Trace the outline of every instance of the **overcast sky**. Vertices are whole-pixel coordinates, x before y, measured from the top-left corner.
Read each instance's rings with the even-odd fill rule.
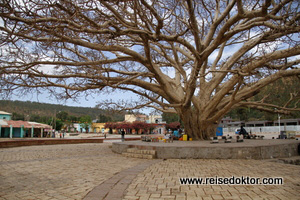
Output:
[[[49,96],[50,95],[45,92],[43,93],[38,95],[35,93],[29,94],[26,96],[19,97],[14,95],[9,99],[8,100],[28,101],[38,102],[43,103],[57,104],[69,106],[84,107],[90,107],[94,108],[97,104],[101,103],[101,101],[110,99],[117,100],[121,99],[125,100],[129,100],[133,99],[137,100],[138,98],[134,95],[128,92],[126,93],[113,93],[109,95],[108,94],[98,95],[89,95],[86,97],[83,96],[75,101],[71,99],[67,100],[57,100],[57,99],[53,97],[49,97]],[[153,110],[148,108],[149,109],[143,109],[139,111],[142,112],[146,114],[150,114]],[[4,100],[8,99],[3,99],[1,96],[0,99]]]

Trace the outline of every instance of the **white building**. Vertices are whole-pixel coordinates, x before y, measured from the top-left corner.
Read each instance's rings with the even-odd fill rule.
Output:
[[[162,121],[162,116],[160,115],[150,115],[148,118],[147,123],[167,123]]]
[[[125,115],[125,121],[130,123],[135,121],[139,121],[152,124],[155,124],[155,128],[154,128],[153,132],[157,134],[163,134],[165,132],[166,128],[165,129],[166,122],[162,121],[162,116],[160,115],[149,115],[151,116],[144,115],[140,115],[129,114]]]
[[[146,115],[142,115],[136,114],[138,115],[130,114],[126,114],[125,117],[125,121],[128,122],[132,122],[137,121],[146,122],[148,118],[148,116]]]

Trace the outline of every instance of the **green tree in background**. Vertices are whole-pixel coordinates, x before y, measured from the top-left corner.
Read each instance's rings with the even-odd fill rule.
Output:
[[[49,117],[46,123],[47,124],[53,127],[55,130],[60,131],[62,128],[64,124],[62,120],[58,119],[50,118]],[[54,122],[55,119],[55,124]]]
[[[56,130],[61,130],[64,124],[64,122],[62,120],[58,119],[56,119]]]
[[[21,114],[14,112],[12,114],[12,120],[25,120],[24,114]]]
[[[68,119],[69,115],[66,111],[61,111],[57,113],[56,116],[57,118],[63,121],[66,121]]]
[[[178,114],[174,113],[163,113],[162,115],[162,119],[164,122],[165,120],[168,125],[169,123],[179,121],[180,118],[179,118]]]
[[[99,116],[99,120],[98,118],[97,123],[104,123],[112,121],[112,117],[110,116],[105,115],[101,114]]]
[[[90,125],[91,127],[92,120],[91,116],[87,115],[80,117],[80,121],[79,119],[81,127],[85,129],[87,134],[89,130]]]

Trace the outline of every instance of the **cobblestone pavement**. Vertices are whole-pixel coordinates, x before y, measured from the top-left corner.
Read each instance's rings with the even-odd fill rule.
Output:
[[[137,176],[128,187],[123,200],[131,200],[135,199],[142,200],[166,199],[171,200],[178,200],[225,199],[260,200],[274,199],[293,200],[300,199],[300,166],[257,160],[219,160],[197,159],[188,159],[184,160],[170,159],[155,164],[148,168]],[[284,177],[284,185],[180,185],[179,177],[203,177],[217,177],[238,177],[245,176],[254,177]]]
[[[36,146],[12,148],[0,149],[0,199],[6,200],[23,199],[21,200],[32,199],[40,199],[44,200],[51,199],[81,199],[92,189],[115,174],[123,170],[127,169],[145,161],[145,160],[124,157],[118,154],[112,153],[109,144],[79,144],[75,145],[64,145]]]
[[[144,171],[138,174],[128,186],[123,200],[166,199],[180,200],[201,199],[249,199],[253,200],[258,199],[286,199],[291,200],[296,199],[300,199],[300,166],[285,164],[281,163],[257,160],[225,160],[191,159],[182,160],[174,159],[167,160],[158,162],[149,167]],[[0,200],[29,199],[83,199],[88,192],[105,182],[109,182],[112,177],[118,173],[129,169],[148,161],[142,159],[128,158],[112,152],[108,144],[79,144],[75,145],[64,145],[36,146],[0,149]],[[180,185],[179,177],[217,177],[239,177],[243,176],[256,177],[284,177],[284,185]]]

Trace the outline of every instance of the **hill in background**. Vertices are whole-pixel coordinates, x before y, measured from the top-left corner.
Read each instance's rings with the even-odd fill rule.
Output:
[[[23,101],[18,101],[0,100],[0,110],[3,111],[11,113],[16,113],[20,115],[28,116],[37,115],[42,116],[53,117],[58,113],[62,111],[66,112],[70,115],[78,117],[89,115],[92,119],[96,119],[100,115],[108,115],[108,112],[102,109],[86,107],[81,107],[67,106],[56,104],[41,103],[37,102]],[[116,121],[120,120],[121,122],[124,118],[124,114],[122,113],[116,114],[118,113],[109,113],[109,116]]]

